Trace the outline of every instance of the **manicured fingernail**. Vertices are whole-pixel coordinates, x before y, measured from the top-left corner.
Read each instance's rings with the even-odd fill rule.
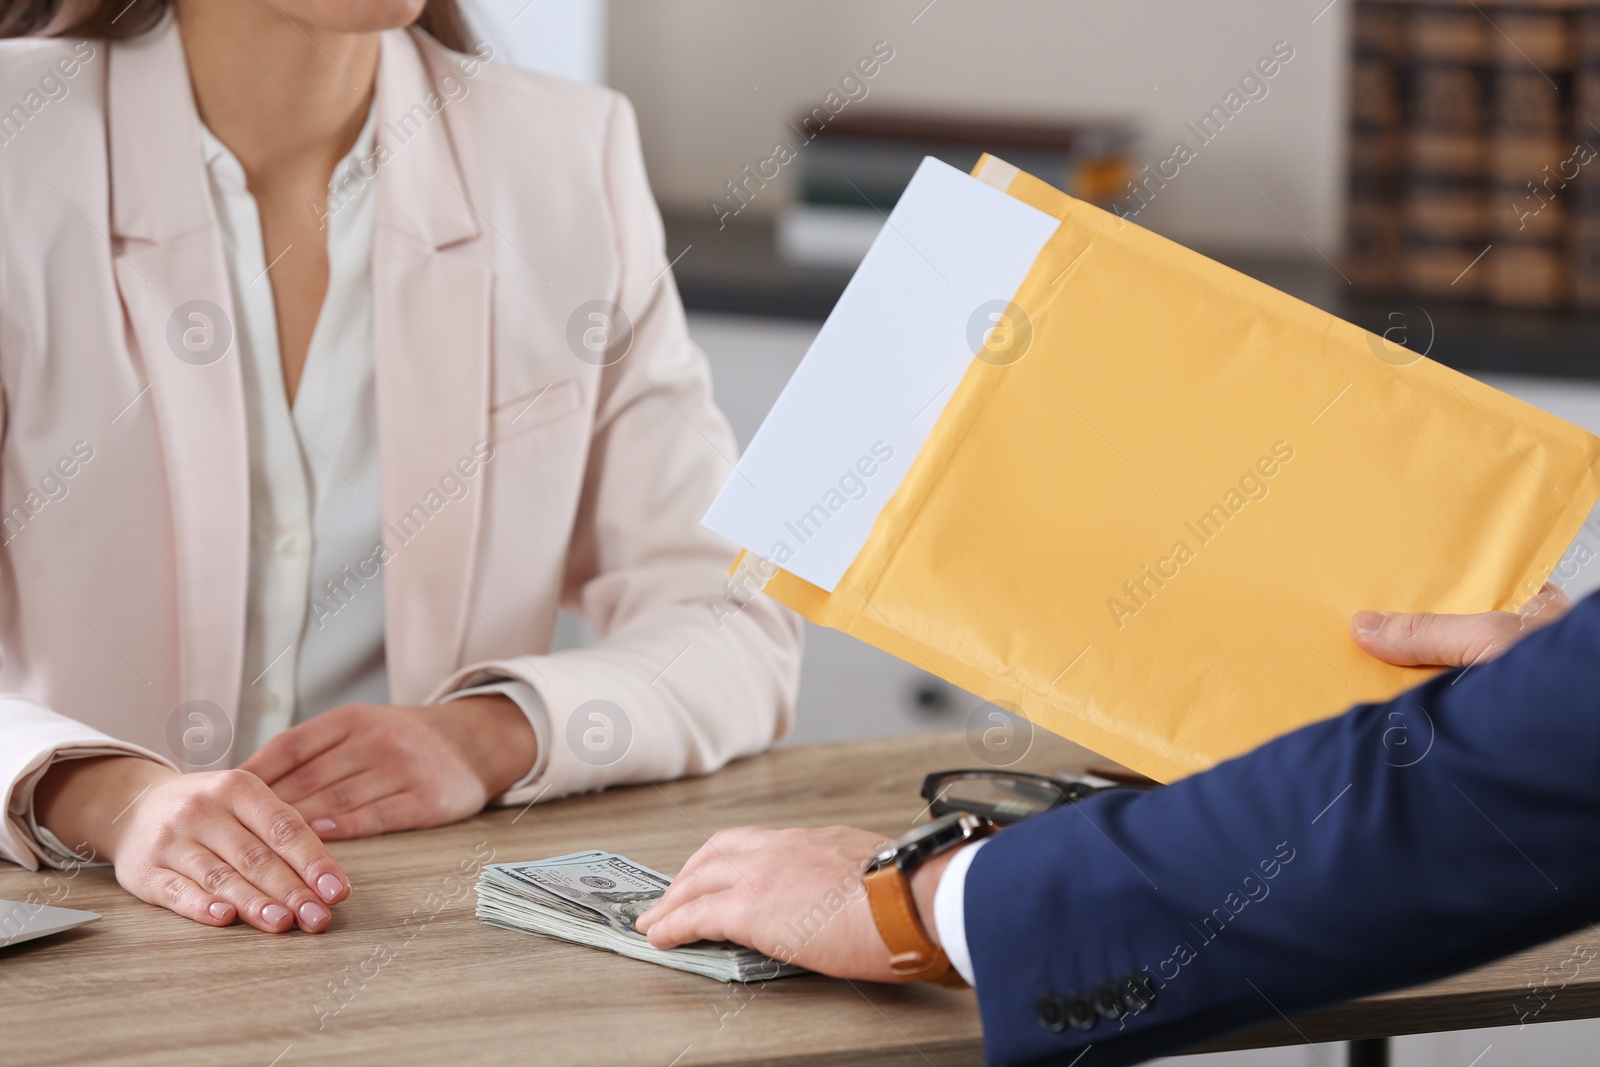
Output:
[[[208,911],[211,916],[220,921],[227,919],[231,913],[231,905],[222,901],[215,901],[209,906]]]
[[[343,888],[343,883],[334,875],[330,873],[325,873],[318,878],[316,883],[318,891],[324,900],[331,903]]]
[[[330,913],[326,908],[316,902],[306,902],[299,907],[299,917],[302,925],[309,927],[316,926],[324,922],[330,918]]]
[[[1353,616],[1352,624],[1356,632],[1364,636],[1373,636],[1379,631],[1387,617],[1386,613],[1382,613],[1370,611],[1362,611]]]
[[[320,835],[334,831],[336,825],[333,819],[322,818],[313,821],[310,825],[312,829]]]
[[[273,902],[262,909],[262,919],[268,926],[276,928],[280,926],[291,917],[291,913],[285,908]]]

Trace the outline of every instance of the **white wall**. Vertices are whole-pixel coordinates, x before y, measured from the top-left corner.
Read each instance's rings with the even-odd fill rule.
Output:
[[[606,35],[606,8],[604,0],[470,0],[471,16],[494,47],[501,61],[585,82],[597,83],[605,81]]]
[[[939,0],[710,0],[610,0],[609,80],[637,105],[651,178],[663,205],[701,210],[743,166],[767,158],[787,119],[818,104],[843,73],[879,39],[891,43],[896,56],[871,83],[862,107],[936,107],[1018,115],[1120,114],[1134,117],[1145,132],[1138,161],[1152,163],[1169,155],[1176,137],[1198,143],[1184,128],[1223,96],[1279,39],[1292,45],[1295,57],[1267,84],[1268,95],[1247,105],[1137,220],[1188,244],[1211,250],[1243,248],[1316,257],[1307,240],[1335,256],[1339,235],[1348,4],[1336,2],[1317,18],[1327,0]]]

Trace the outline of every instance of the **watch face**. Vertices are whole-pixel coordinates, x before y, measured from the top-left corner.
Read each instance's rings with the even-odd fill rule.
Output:
[[[962,812],[953,812],[916,827],[897,838],[874,856],[872,865],[874,869],[897,863],[903,871],[909,871],[924,861],[954,844],[967,839],[972,833],[967,821],[975,822],[974,817]]]
[[[915,846],[924,841],[937,836],[961,819],[961,813],[951,813],[939,817],[919,826],[914,827],[894,840],[889,847],[896,850],[901,850]]]

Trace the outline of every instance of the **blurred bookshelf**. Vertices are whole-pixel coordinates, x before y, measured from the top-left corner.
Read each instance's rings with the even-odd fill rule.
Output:
[[[1600,381],[1600,313],[1574,310],[1519,310],[1477,303],[1419,298],[1397,292],[1394,297],[1355,292],[1333,267],[1325,262],[1241,255],[1213,254],[1226,265],[1377,334],[1403,329],[1405,344],[1454,369]],[[673,270],[686,307],[692,311],[819,321],[828,315],[852,275],[849,269],[800,266],[780,256],[772,222],[746,217],[719,224],[709,212],[666,215],[668,257],[680,256]],[[1400,333],[1390,332],[1390,339],[1401,342]]]
[[[1600,151],[1600,5],[1572,0],[1496,0],[1488,12],[1470,2],[1416,4],[1402,0],[1352,0],[1350,62],[1345,273],[1360,290],[1385,294],[1400,286],[1419,297],[1470,296],[1496,306],[1527,309],[1600,308],[1600,173],[1592,164]]]

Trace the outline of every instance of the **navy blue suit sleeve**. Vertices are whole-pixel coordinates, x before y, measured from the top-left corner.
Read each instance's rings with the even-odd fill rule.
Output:
[[[1088,1046],[1079,1067],[1139,1062],[1254,1023],[1440,977],[1556,937],[1600,918],[1600,600],[1589,597],[1554,627],[1532,634],[1495,662],[1443,674],[1387,703],[1362,705],[1156,792],[1109,794],[1039,816],[995,835],[969,869],[965,890],[967,933],[990,1063],[1070,1062]],[[1084,1007],[1070,998],[1132,974],[1145,976],[1154,1002],[1116,1018],[1094,1013],[1086,1029],[1064,1022],[1063,1006]],[[1518,1022],[1517,1005],[1507,1004],[1504,1024]]]

